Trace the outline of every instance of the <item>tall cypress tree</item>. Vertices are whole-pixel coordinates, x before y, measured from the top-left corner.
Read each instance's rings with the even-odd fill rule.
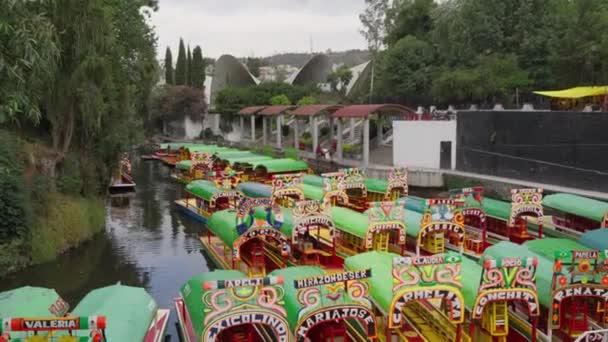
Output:
[[[192,86],[192,54],[190,48],[190,47],[188,44],[187,51],[187,58],[188,62],[187,63],[186,82],[188,86]]]
[[[168,46],[166,50],[165,61],[165,80],[167,84],[175,84],[172,56],[171,50]]]
[[[191,75],[192,81],[192,86],[198,89],[204,89],[206,75],[205,72],[206,65],[202,54],[202,50],[200,46],[196,46],[194,50],[193,50]]]
[[[179,50],[176,64],[175,73],[175,85],[187,85],[187,62],[188,64],[187,57],[185,47],[182,39],[180,38]]]

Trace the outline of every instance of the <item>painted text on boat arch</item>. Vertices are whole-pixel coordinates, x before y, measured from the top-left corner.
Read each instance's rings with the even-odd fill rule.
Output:
[[[421,220],[421,227],[418,234],[417,254],[420,254],[419,249],[423,242],[429,235],[441,232],[451,232],[457,235],[461,250],[463,252],[465,236],[464,216],[462,212],[462,207],[463,201],[458,199],[445,198],[439,199],[430,199],[426,200],[426,209]]]
[[[296,243],[299,235],[303,235],[311,229],[319,227],[328,228],[330,241],[334,241],[335,230],[335,226],[331,215],[330,206],[322,202],[314,200],[310,200],[308,201],[298,201],[292,212],[293,220],[292,242]]]
[[[537,288],[535,283],[536,275],[536,270],[538,262],[536,258],[531,258],[523,259],[515,257],[513,258],[491,259],[484,260],[481,278],[481,283],[478,289],[478,294],[473,308],[472,315],[473,319],[481,319],[486,306],[492,302],[501,301],[524,301],[527,305],[529,315],[533,317],[538,316],[540,310],[537,293]]]
[[[238,234],[242,235],[250,229],[257,228],[269,228],[280,229],[283,223],[283,218],[282,211],[279,205],[269,198],[254,198],[244,197],[239,203],[237,210],[236,220]],[[266,214],[265,219],[257,219],[255,216],[255,208],[259,207],[262,207],[266,209]]]
[[[296,197],[300,201],[306,200],[302,189],[303,179],[303,173],[298,173],[296,174],[287,174],[273,175],[272,180],[272,197],[275,201],[280,198],[289,197]]]
[[[391,170],[388,174],[388,186],[385,195],[385,200],[390,200],[393,191],[401,189],[400,197],[404,197],[408,196],[409,192],[408,183],[408,169],[401,167],[396,167]]]
[[[540,225],[542,223],[544,215],[542,205],[543,189],[512,189],[511,192],[512,198],[510,219],[509,221],[511,226],[515,225],[516,220],[521,214],[531,213],[537,216]]]
[[[454,252],[432,256],[398,257],[393,260],[392,272],[394,283],[392,300],[389,313],[389,328],[396,328],[402,325],[403,319],[403,307],[411,301],[434,299],[442,299],[447,303],[448,315],[452,323],[462,323],[464,319],[464,300],[460,291],[462,287],[461,276],[461,265],[462,257]]]
[[[397,231],[399,245],[404,245],[406,241],[406,228],[404,223],[405,211],[405,200],[397,200],[399,201],[375,202],[368,203],[368,229],[365,240],[365,247],[369,249],[372,248],[373,242],[373,238],[375,234],[387,231]]]
[[[561,324],[561,306],[564,299],[571,297],[593,297],[600,298],[608,307],[608,251],[590,250],[561,250],[555,252],[552,285],[552,307],[551,322],[554,328],[559,328]]]

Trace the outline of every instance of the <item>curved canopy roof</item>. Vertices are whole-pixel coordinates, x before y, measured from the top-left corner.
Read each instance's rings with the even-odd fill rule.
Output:
[[[379,193],[386,193],[386,192],[388,188],[388,182],[385,180],[373,178],[366,178],[366,186],[367,190],[372,192]]]
[[[389,311],[391,303],[393,299],[393,280],[392,276],[393,258],[400,256],[394,253],[384,252],[373,251],[362,253],[346,258],[344,262],[345,268],[352,271],[369,268],[371,268],[372,277],[369,280],[371,296],[378,307],[386,313]]]
[[[212,310],[212,308],[207,306],[202,299],[205,292],[208,292],[203,289],[202,284],[207,281],[230,280],[248,278],[245,274],[239,271],[233,270],[217,270],[215,271],[202,273],[190,279],[181,287],[180,292],[183,299],[192,323],[192,324],[197,336],[202,336],[204,329],[203,323],[208,310]]]
[[[254,155],[248,156],[236,156],[222,157],[221,160],[225,161],[230,165],[232,166],[236,164],[250,164],[261,161],[270,160],[274,159],[274,158],[267,156],[252,154]]]
[[[48,309],[61,298],[54,289],[38,287],[25,286],[0,293],[0,317],[45,317],[52,316]],[[58,313],[61,315],[65,313]]]
[[[558,194],[549,195],[543,198],[543,205],[567,213],[583,217],[594,221],[601,222],[604,216],[608,211],[608,203],[580,196],[569,194],[560,193]]]
[[[88,316],[105,315],[107,322],[106,336],[108,341],[143,340],[151,323],[157,312],[158,306],[152,297],[142,288],[126,286],[118,284],[94,290],[85,296],[75,308],[71,314],[75,316]]]
[[[523,259],[536,257],[538,261],[537,269],[536,282],[539,302],[546,308],[550,307],[551,303],[551,287],[553,275],[553,258],[549,259],[542,256],[531,251],[525,246],[506,241],[502,241],[486,249],[483,256],[479,261],[481,265],[485,259],[489,257],[496,259],[511,258],[515,256]]]
[[[590,248],[598,250],[608,250],[608,228],[601,228],[599,229],[593,230],[585,232],[579,239],[578,242]]]
[[[298,323],[298,313],[303,306],[298,302],[297,294],[298,290],[294,287],[294,280],[302,278],[311,277],[326,274],[321,268],[314,266],[297,266],[282,269],[278,269],[270,273],[269,276],[282,276],[284,280],[284,284],[283,287],[285,291],[284,300],[284,306],[287,312],[287,318],[292,330],[295,329]]]
[[[209,201],[216,195],[230,190],[227,190],[218,188],[215,183],[207,180],[195,180],[190,183],[186,186],[186,190],[198,197],[205,200]]]
[[[407,210],[422,214],[425,212],[426,206],[426,201],[425,199],[413,196],[408,196],[401,198],[401,200],[405,200],[405,207]]]
[[[267,198],[271,197],[272,193],[272,188],[268,185],[256,182],[244,182],[237,185],[237,190],[241,191],[245,196],[253,198]]]
[[[344,231],[363,239],[365,238],[368,230],[368,216],[352,210],[347,208],[339,207],[332,207],[331,210],[332,215],[336,228],[342,231]]]
[[[234,243],[239,237],[236,226],[236,211],[233,209],[228,209],[214,213],[208,221],[208,229],[212,232],[228,246],[232,247]],[[290,237],[292,236],[293,226],[293,220],[291,211],[282,207],[283,223],[280,230],[285,236]],[[254,218],[259,219],[266,219],[267,214],[264,207],[259,207],[254,209]],[[250,218],[246,218],[245,221],[250,221]],[[270,216],[274,219],[274,213]]]
[[[463,257],[461,263],[461,273],[462,285],[461,292],[464,298],[466,309],[471,310],[475,303],[476,299],[478,295],[479,288],[482,272],[482,267],[474,261],[466,257]]]
[[[322,188],[323,186],[323,177],[316,175],[304,175],[303,179],[303,183]]]
[[[316,200],[323,200],[324,195],[323,190],[322,188],[314,186],[308,184],[304,184],[303,183],[302,188],[304,195],[307,199]]]
[[[176,168],[180,170],[186,171],[190,171],[192,167],[192,160],[182,160],[176,164]]]
[[[260,115],[277,115],[282,114],[293,109],[297,107],[293,106],[289,105],[290,106],[272,106],[266,107],[257,113]]]
[[[590,248],[578,242],[569,239],[555,238],[545,238],[541,239],[537,239],[528,241],[523,244],[531,251],[535,253],[543,256],[548,259],[553,260],[554,258],[555,252],[563,250],[589,250]]]
[[[343,117],[347,118],[354,117],[359,117],[366,118],[375,113],[407,115],[415,114],[415,111],[410,108],[401,105],[395,104],[370,104],[366,105],[353,105],[342,108],[335,112],[334,115],[336,117]]]
[[[608,94],[608,86],[588,86],[586,87],[576,87],[568,89],[555,91],[536,91],[533,93],[540,95],[548,97],[556,98],[569,99],[577,99],[586,97],[601,96]]]
[[[249,71],[245,65],[232,55],[223,55],[215,62],[214,69],[211,85],[211,97],[209,103],[214,104],[215,102],[215,96],[217,92],[227,86],[235,86],[244,87],[257,85],[259,82]]]
[[[482,205],[483,209],[488,216],[505,220],[509,220],[511,213],[511,203],[503,201],[493,199],[489,198],[482,198]]]
[[[297,108],[291,112],[292,115],[301,116],[313,116],[325,113],[331,114],[344,107],[340,105],[307,105],[305,106],[301,106]]]
[[[308,171],[308,165],[303,161],[286,158],[284,159],[276,159],[264,161],[260,161],[252,164],[254,169],[260,168],[264,168],[269,173],[282,173],[302,171]]]
[[[287,82],[293,85],[301,85],[325,83],[328,75],[331,71],[331,62],[328,56],[322,54],[316,55],[306,62],[306,64],[295,73],[290,76]]]
[[[250,106],[252,107],[247,107],[240,110],[237,114],[242,115],[254,115],[265,108],[267,107],[265,106]]]

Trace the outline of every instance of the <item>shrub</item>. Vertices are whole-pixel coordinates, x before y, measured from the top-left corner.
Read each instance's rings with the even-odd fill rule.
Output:
[[[80,169],[79,160],[75,153],[69,153],[64,159],[61,168],[59,176],[57,178],[57,189],[64,194],[77,195],[81,193],[83,186],[82,175]]]

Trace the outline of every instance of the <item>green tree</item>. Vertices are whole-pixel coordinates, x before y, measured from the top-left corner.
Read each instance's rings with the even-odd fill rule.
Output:
[[[192,86],[198,89],[204,89],[206,76],[205,69],[206,68],[202,53],[202,50],[200,46],[196,46],[193,52],[191,73],[192,81]]]
[[[171,51],[169,47],[167,47],[166,50],[164,65],[165,69],[165,80],[167,84],[175,84],[174,77],[173,60]]]
[[[191,52],[190,47],[188,44],[187,51],[187,59],[186,78],[186,85],[191,86],[192,86],[192,54]]]
[[[262,65],[262,60],[261,58],[251,57],[247,57],[245,63],[248,69],[253,76],[258,77],[259,77],[260,73],[260,69]]]
[[[402,97],[411,101],[422,101],[426,97],[430,90],[435,70],[434,62],[435,60],[435,53],[433,48],[429,43],[419,40],[412,36],[406,36],[400,40],[392,47],[383,53],[379,61],[378,74],[378,78],[381,80],[380,85],[384,92],[389,95]]]
[[[275,96],[270,99],[270,103],[268,104],[275,106],[282,106],[291,105],[291,101],[285,94],[281,94]]]
[[[359,32],[364,36],[368,43],[368,48],[374,54],[381,49],[384,40],[385,32],[385,19],[387,11],[389,7],[388,0],[365,0],[366,6],[364,13],[360,14],[359,18],[364,28]]]
[[[433,27],[433,23],[432,12],[436,9],[437,5],[434,0],[395,0],[387,11],[385,24],[386,30],[386,36],[385,41],[387,45],[391,46],[407,35],[411,35],[419,39],[425,40]]]
[[[188,59],[183,41],[180,37],[179,49],[175,72],[175,85],[187,85],[187,67]]]
[[[44,13],[37,11],[23,1],[0,0],[0,64],[0,124],[9,120],[18,121],[25,119],[37,123],[41,116],[39,103],[56,67],[59,51],[56,45],[56,32],[55,28]]]

